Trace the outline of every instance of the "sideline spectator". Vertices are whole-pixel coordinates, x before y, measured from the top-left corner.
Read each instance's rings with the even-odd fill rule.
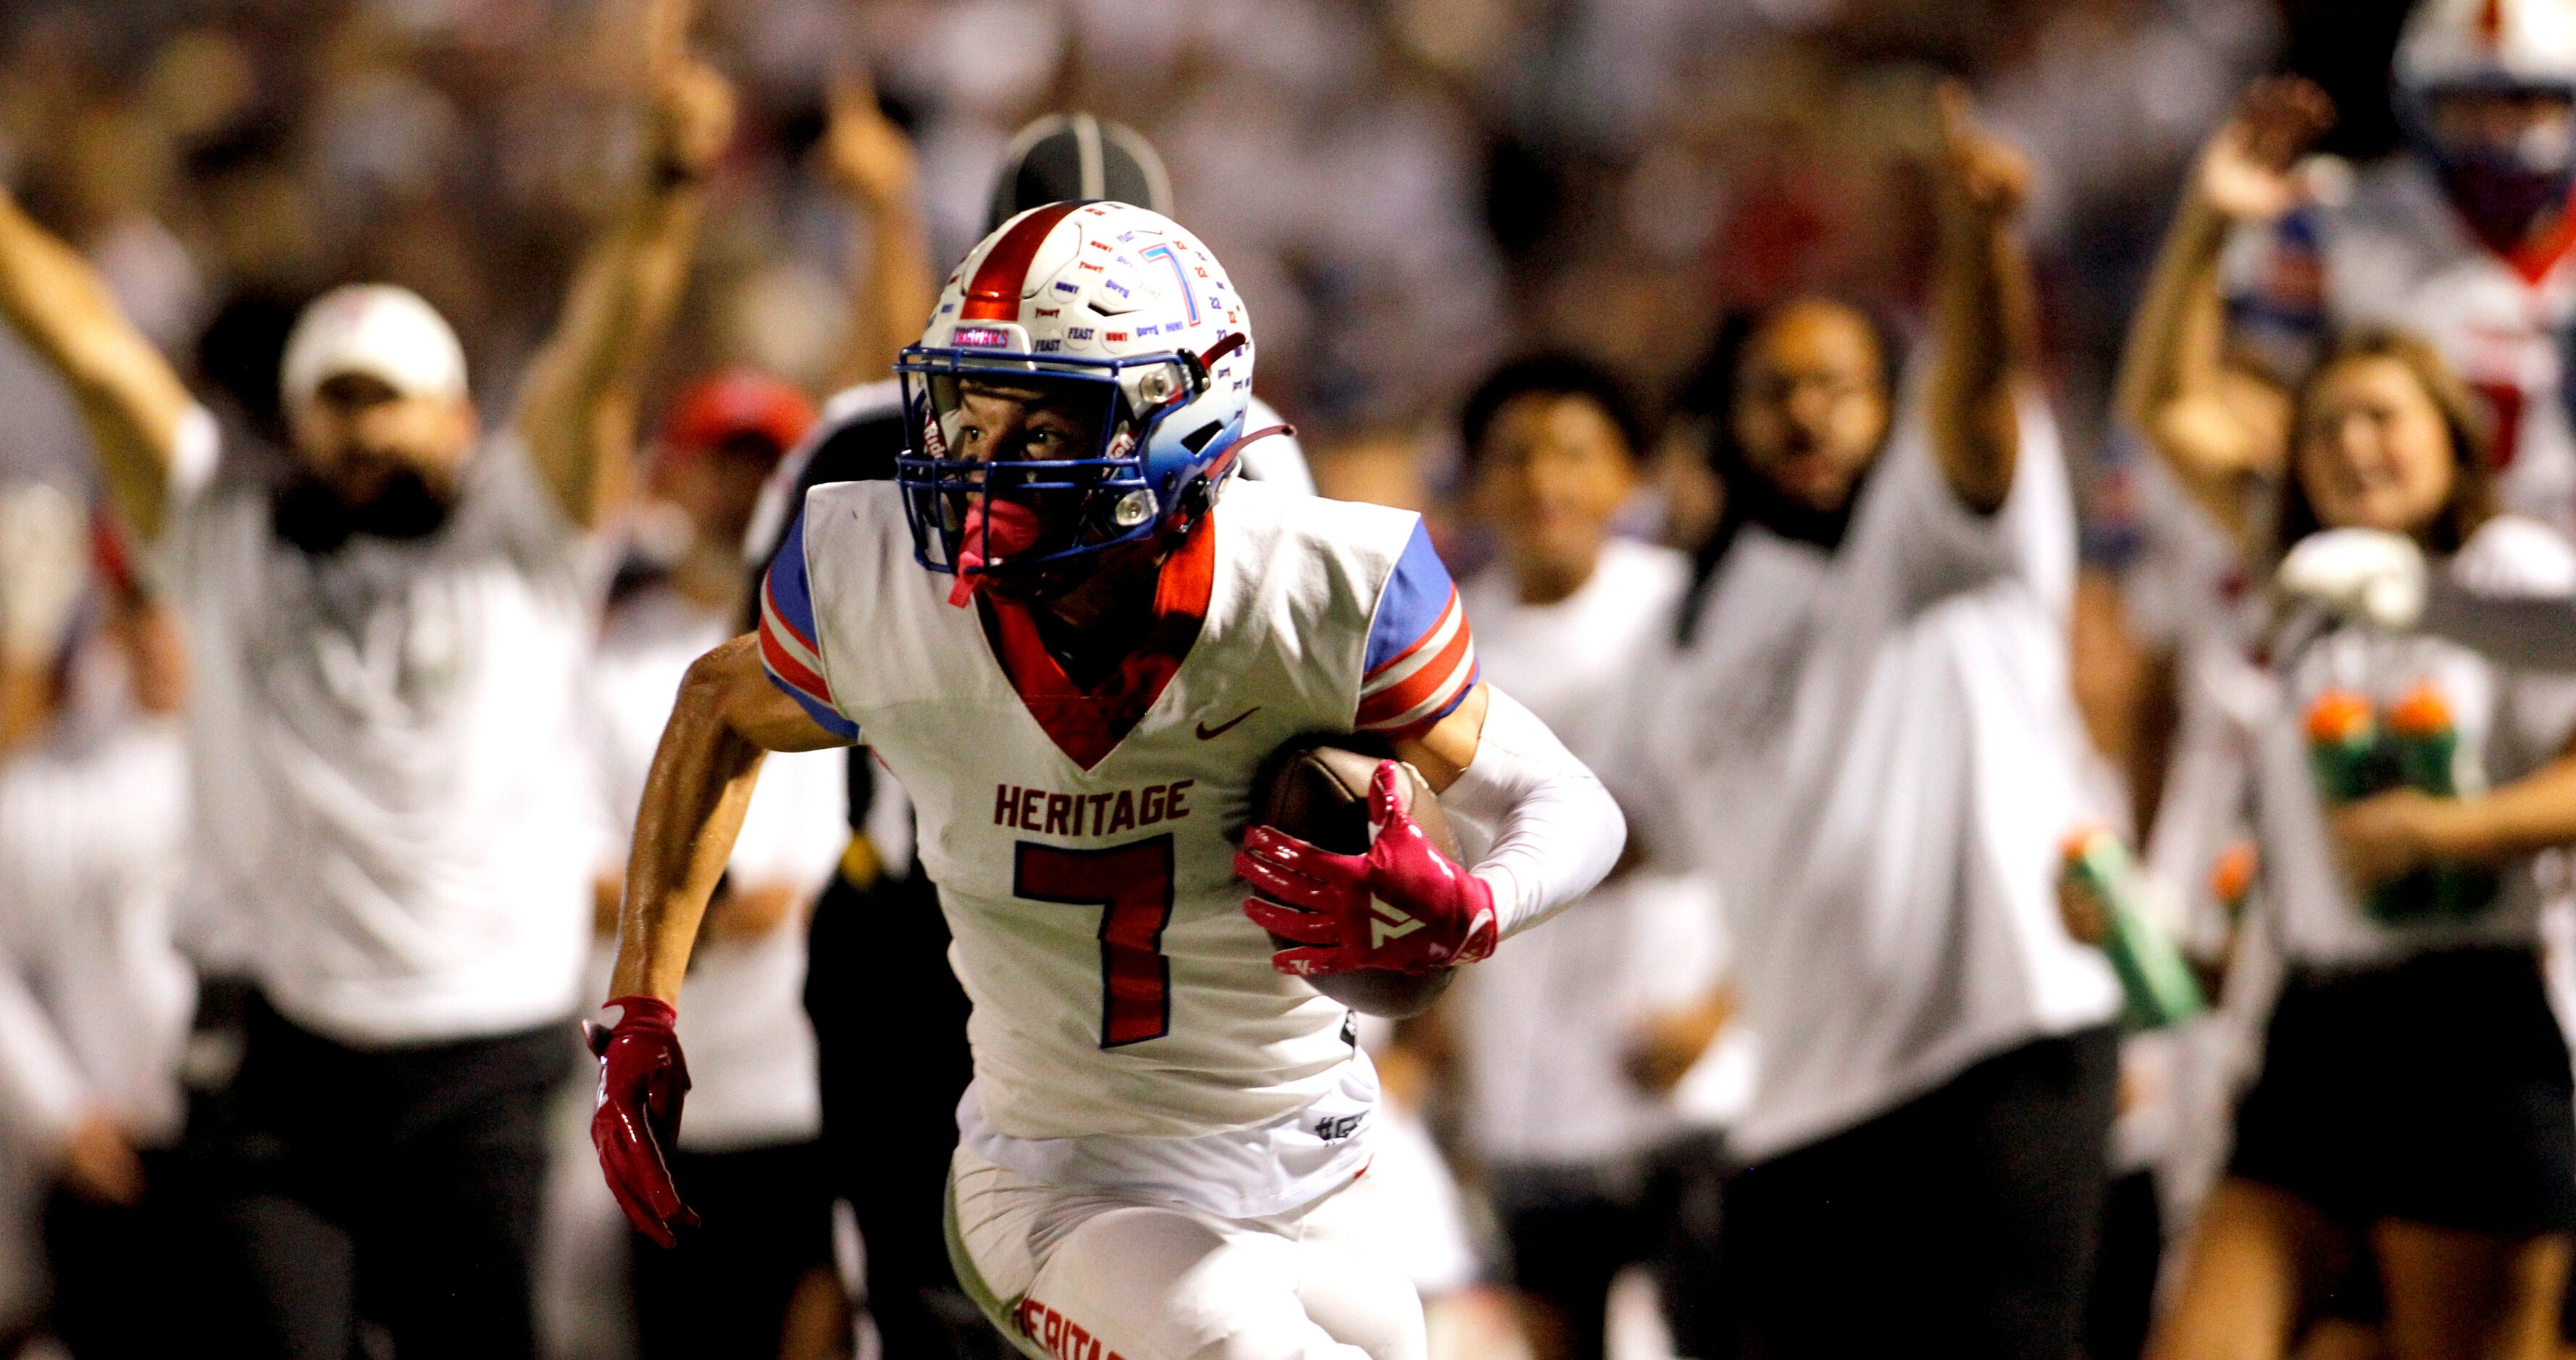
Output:
[[[2103,1186],[2115,1075],[2117,990],[2105,965],[2064,933],[2053,897],[2055,858],[2073,800],[2077,728],[2067,684],[2067,618],[2075,563],[2071,499],[2047,415],[2030,386],[2032,302],[2013,227],[2024,177],[2017,155],[1974,127],[1960,91],[1943,90],[1939,117],[1935,328],[1918,393],[1898,412],[1884,339],[1851,308],[1811,299],[1774,309],[1744,339],[1719,431],[1728,504],[1719,537],[1705,550],[1676,691],[1645,747],[1671,793],[1634,800],[1659,853],[1688,852],[1720,882],[1746,1015],[1763,1043],[1757,1096],[1735,1133],[1749,1166],[1728,1188],[1721,1249],[1752,1354],[1838,1355],[1923,1349],[2057,1359],[2074,1350]]]
[[[195,987],[173,941],[172,901],[187,824],[187,786],[177,718],[187,690],[182,649],[167,610],[151,597],[103,526],[94,539],[65,495],[40,482],[0,494],[0,686],[32,669],[41,709],[14,740],[0,739],[0,994],[0,1122],[18,1155],[31,1155],[53,1188],[42,1208],[44,1252],[53,1290],[44,1325],[80,1360],[161,1355],[184,1350],[192,1334],[194,1260],[205,1244],[189,1235],[191,1186],[177,1150],[182,1110],[178,1071]],[[132,1290],[151,1279],[174,1282],[169,1306],[136,1308]]]
[[[191,646],[196,892],[259,920],[258,999],[230,1106],[237,1125],[208,1288],[226,1307],[199,1325],[231,1355],[341,1355],[372,1321],[405,1350],[519,1357],[534,1352],[529,1293],[546,1090],[569,1069],[589,866],[575,812],[580,685],[601,582],[591,530],[622,494],[638,389],[686,274],[701,208],[697,187],[731,136],[731,89],[685,52],[686,5],[656,0],[646,30],[652,109],[645,178],[576,277],[561,326],[536,361],[514,420],[482,438],[455,333],[417,295],[381,285],[340,288],[310,306],[290,337],[280,382],[296,463],[281,479],[219,464],[215,425],[78,257],[8,202],[0,202],[0,311],[74,390],[115,506],[153,550]]]
[[[1443,1028],[1462,1063],[1465,1148],[1477,1158],[1511,1251],[1511,1280],[1540,1360],[1601,1360],[1612,1278],[1657,1254],[1665,1237],[1647,1195],[1650,1153],[1678,1127],[1663,1090],[1640,1085],[1628,1061],[1645,1021],[1708,989],[1711,979],[1687,974],[1710,958],[1714,907],[1684,881],[1633,874],[1611,881],[1458,980]],[[1636,485],[1643,424],[1613,375],[1571,355],[1538,355],[1502,366],[1470,396],[1460,424],[1475,522],[1502,546],[1502,559],[1460,588],[1487,677],[1523,700],[1595,769],[1611,757],[1638,693],[1637,673],[1669,636],[1690,568],[1681,553],[1611,536],[1612,521]],[[1662,1060],[1675,1079],[1700,1056],[1696,1049]]]
[[[631,1234],[632,1286],[640,1354],[648,1360],[740,1355],[820,1360],[844,1350],[850,1321],[833,1264],[832,1172],[824,1163],[814,1033],[799,1004],[806,977],[807,920],[816,895],[835,872],[849,839],[843,760],[808,752],[768,763],[689,974],[690,1012],[678,1029],[691,1054],[691,1114],[680,1134],[671,1170],[705,1223],[669,1251]],[[610,836],[597,889],[604,935],[612,935],[627,845],[649,765],[690,662],[733,635],[742,609],[741,542],[760,489],[781,455],[805,436],[816,416],[810,400],[790,385],[754,373],[731,371],[704,378],[681,394],[659,443],[646,500],[683,514],[689,534],[674,561],[630,567],[613,596],[593,672],[601,713],[598,753]]]

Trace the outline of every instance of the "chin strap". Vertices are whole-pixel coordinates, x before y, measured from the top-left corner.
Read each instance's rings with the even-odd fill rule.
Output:
[[[1294,427],[1283,423],[1267,427],[1244,435],[1227,446],[1183,495],[1181,528],[1207,513],[1213,506],[1215,492],[1229,475],[1239,470],[1241,452],[1249,443],[1272,436],[1295,435]]]

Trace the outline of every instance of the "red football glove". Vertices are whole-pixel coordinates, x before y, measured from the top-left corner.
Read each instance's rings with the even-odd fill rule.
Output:
[[[1444,855],[1399,804],[1397,765],[1382,761],[1371,783],[1370,818],[1376,837],[1365,856],[1328,852],[1271,827],[1251,827],[1235,860],[1236,872],[1264,895],[1246,899],[1245,914],[1272,934],[1301,943],[1273,955],[1274,968],[1295,975],[1317,975],[1372,969],[1422,974],[1488,957],[1498,941],[1498,919],[1490,886]]]
[[[609,1030],[585,1022],[592,1049],[600,1058],[600,1087],[590,1134],[609,1188],[634,1228],[666,1248],[674,1246],[676,1228],[697,1226],[699,1217],[681,1201],[663,1151],[675,1141],[690,1077],[673,1028],[677,1013],[669,1003],[644,995],[612,999],[607,1005],[622,1008],[621,1019]]]

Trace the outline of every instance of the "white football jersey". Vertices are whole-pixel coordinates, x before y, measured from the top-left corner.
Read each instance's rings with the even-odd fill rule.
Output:
[[[896,486],[870,481],[816,487],[772,568],[763,593],[761,648],[773,679],[828,728],[871,744],[917,804],[920,860],[938,886],[955,937],[950,959],[969,996],[976,1079],[960,1114],[968,1144],[1025,1175],[1164,1190],[1231,1214],[1278,1212],[1357,1170],[1375,1083],[1341,1006],[1270,966],[1274,945],[1239,909],[1247,890],[1232,868],[1260,764],[1285,741],[1305,734],[1416,731],[1453,709],[1476,679],[1475,655],[1456,591],[1415,514],[1237,484],[1166,563],[1156,602],[1172,660],[1123,737],[1095,699],[1066,680],[1011,605],[951,606],[948,580],[919,566]]]
[[[2291,366],[2303,362],[2315,339],[2327,331],[2377,325],[2420,334],[2486,399],[2493,413],[2494,462],[2504,507],[2566,533],[2576,528],[2576,427],[2570,427],[2567,338],[2576,319],[2576,233],[2567,232],[2509,257],[2492,251],[2470,231],[2421,157],[2402,154],[2361,171],[2342,205],[2310,204],[2264,233],[2250,233],[2236,243],[2229,263],[2231,310],[2238,327]]]

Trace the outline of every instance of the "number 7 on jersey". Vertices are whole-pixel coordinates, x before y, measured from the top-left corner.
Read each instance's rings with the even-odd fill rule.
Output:
[[[1170,1023],[1170,960],[1159,951],[1160,941],[1173,913],[1174,840],[1169,833],[1116,847],[1080,850],[1023,842],[1015,844],[1014,895],[1025,900],[1104,907],[1099,933],[1102,977],[1101,1048],[1111,1048],[1166,1036]]]

